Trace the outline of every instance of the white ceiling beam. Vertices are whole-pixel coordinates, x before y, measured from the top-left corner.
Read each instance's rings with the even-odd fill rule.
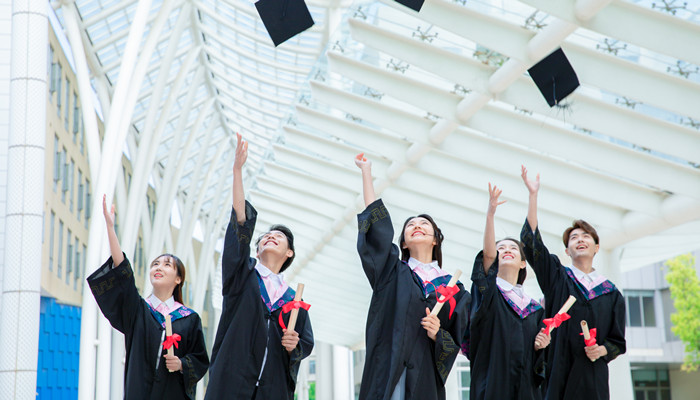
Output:
[[[565,0],[552,2],[548,0],[519,0],[522,2],[549,14],[607,36],[685,61],[696,64],[700,64],[700,49],[697,45],[700,41],[700,25],[623,0],[615,0],[587,21],[579,19],[575,0]]]
[[[347,204],[353,201],[357,196],[357,192],[346,185],[342,185],[326,176],[321,176],[316,173],[312,174],[285,166],[280,165],[271,161],[266,161],[264,165],[265,175],[271,179],[297,187],[306,187],[307,185],[323,187],[323,191],[316,194],[318,196],[338,204]]]

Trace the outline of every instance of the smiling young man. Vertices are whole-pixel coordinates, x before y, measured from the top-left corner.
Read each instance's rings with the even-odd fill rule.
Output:
[[[546,399],[581,399],[592,400],[609,399],[608,372],[608,363],[626,351],[625,332],[625,308],[624,299],[617,288],[594,268],[594,258],[599,249],[599,239],[594,227],[582,220],[577,220],[562,234],[567,256],[571,256],[572,266],[563,266],[557,256],[550,254],[543,242],[538,228],[537,213],[537,195],[540,187],[539,174],[535,180],[528,180],[526,167],[522,167],[522,178],[529,192],[528,216],[521,232],[521,240],[524,244],[526,258],[535,271],[539,285],[545,296],[546,317],[552,317],[572,294],[577,300],[568,312],[571,318],[552,333],[551,345],[547,357],[547,384]],[[596,339],[587,345],[582,337],[580,323],[584,319],[589,327],[596,329]]]
[[[283,279],[282,272],[287,269],[294,259],[294,239],[290,230],[282,225],[274,225],[256,240],[257,260],[250,257],[250,244],[258,212],[245,200],[242,179],[242,169],[247,157],[247,145],[239,134],[233,171],[233,209],[225,238],[222,260],[223,296],[223,309],[212,352],[209,383],[206,395],[206,399],[267,400],[289,400],[293,398],[300,361],[311,353],[313,346],[313,336],[307,310],[300,309],[294,331],[286,329],[279,324],[280,319],[286,327],[291,313],[282,312],[283,306],[293,300],[295,293]]]

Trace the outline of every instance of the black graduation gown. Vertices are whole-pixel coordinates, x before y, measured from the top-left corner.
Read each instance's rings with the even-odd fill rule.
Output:
[[[533,233],[527,219],[521,232],[521,240],[524,244],[526,257],[536,274],[539,285],[545,296],[545,316],[551,317],[558,312],[571,294],[577,299],[568,314],[572,317],[552,332],[552,340],[547,352],[547,382],[546,399],[593,400],[609,399],[608,363],[626,351],[625,330],[625,305],[623,296],[611,282],[607,281],[588,292],[561,263],[557,256],[549,253],[542,240],[539,230]],[[605,346],[608,354],[592,363],[585,355],[585,345],[580,326],[581,320],[586,320],[590,328],[597,328],[597,344]]]
[[[482,250],[476,257],[472,273],[472,299],[470,328],[471,336],[470,357],[471,363],[471,380],[470,399],[475,400],[540,400],[542,397],[540,385],[544,379],[544,350],[534,351],[535,337],[544,326],[541,322],[544,315],[544,309],[534,300],[522,311],[517,305],[509,303],[497,286],[498,259],[495,260],[487,274],[484,269]]]
[[[358,217],[358,250],[364,271],[373,290],[366,327],[366,355],[359,400],[376,400],[389,399],[404,370],[406,374],[405,399],[430,400],[445,399],[444,384],[458,354],[468,319],[470,296],[461,283],[457,284],[461,290],[454,296],[456,303],[453,314],[449,319],[450,306],[446,302],[438,315],[441,325],[436,341],[430,339],[421,324],[421,319],[426,316],[425,307],[432,309],[436,302],[435,292],[429,287],[424,289],[423,283],[399,257],[399,249],[392,242],[394,232],[389,214],[381,199],[372,203]]]
[[[115,329],[124,334],[126,351],[124,393],[124,399],[195,399],[196,383],[206,374],[209,362],[199,315],[187,307],[171,312],[173,333],[180,334],[181,340],[173,352],[182,361],[182,372],[168,372],[163,355],[167,352],[164,348],[159,356],[164,329],[164,317],[151,308],[139,294],[135,285],[133,271],[127,258],[114,269],[111,256],[100,268],[86,279],[101,311]]]
[[[233,210],[225,238],[222,260],[223,288],[223,308],[212,352],[209,382],[205,399],[238,399],[293,400],[300,361],[311,353],[314,343],[310,320],[306,310],[300,309],[295,328],[300,337],[298,346],[290,353],[281,345],[282,329],[278,322],[282,304],[294,299],[294,291],[290,287],[282,298],[269,308],[266,290],[260,288],[260,278],[255,268],[256,260],[250,257],[250,243],[254,230],[257,214],[256,210],[246,201],[246,221],[240,226]],[[258,380],[267,348],[267,356],[262,376]],[[291,313],[283,313],[283,319],[286,327]]]

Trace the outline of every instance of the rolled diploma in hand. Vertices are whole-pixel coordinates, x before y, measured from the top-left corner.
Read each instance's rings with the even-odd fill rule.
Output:
[[[574,296],[570,295],[566,302],[564,304],[558,312],[557,314],[566,314],[568,311],[576,301],[576,299]],[[556,324],[552,326],[549,332],[551,335],[551,332],[556,328]]]
[[[455,286],[458,280],[462,273],[461,269],[457,269],[455,273],[452,277],[448,283],[447,287],[451,287]],[[444,303],[445,302],[437,302],[430,314],[433,315],[437,315],[441,309]],[[440,295],[440,300],[443,300],[445,296]]]
[[[590,334],[589,329],[585,320],[582,320],[580,324],[581,324],[581,327],[584,339],[585,340],[587,341],[590,340]]]
[[[300,309],[296,308],[291,311],[288,325],[287,330],[294,330],[298,315],[299,310]],[[300,301],[302,297],[304,288],[304,284],[298,283],[296,291],[294,301]]]
[[[166,338],[172,336],[173,334],[172,330],[172,326],[171,315],[169,314],[165,316],[165,318]],[[167,355],[172,356],[174,356],[174,346],[170,346],[167,350]],[[174,372],[171,370],[169,370],[169,372]]]

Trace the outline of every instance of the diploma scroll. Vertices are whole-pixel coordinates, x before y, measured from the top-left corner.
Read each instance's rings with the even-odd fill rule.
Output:
[[[430,314],[433,315],[437,315],[446,301],[444,296],[441,295],[438,301],[432,310]],[[450,288],[454,287],[462,273],[462,271],[458,269],[452,277],[448,283],[447,287]]]
[[[287,330],[294,330],[298,316],[299,308],[295,308],[291,311]],[[294,301],[301,301],[302,296],[304,288],[304,284],[298,283],[296,291]]]
[[[166,337],[171,337],[173,336],[171,315],[169,314],[165,316]],[[170,356],[174,356],[174,349],[172,345],[167,349],[167,355]],[[169,370],[169,372],[174,372],[171,370]]]

